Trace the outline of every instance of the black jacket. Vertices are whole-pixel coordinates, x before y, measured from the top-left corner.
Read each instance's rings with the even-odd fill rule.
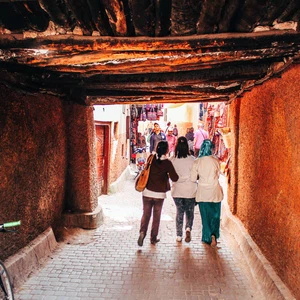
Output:
[[[171,161],[167,159],[161,160],[156,159],[156,155],[153,159],[150,169],[150,172],[148,182],[146,186],[147,189],[156,192],[166,192],[170,190],[170,186],[169,179],[170,177],[173,182],[177,181],[179,177],[175,170],[173,165]]]

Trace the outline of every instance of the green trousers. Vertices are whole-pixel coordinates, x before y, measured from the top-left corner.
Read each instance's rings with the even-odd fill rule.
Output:
[[[210,244],[212,240],[211,237],[213,234],[216,238],[219,238],[220,234],[220,222],[221,206],[221,202],[216,203],[210,202],[200,202],[198,203],[202,222],[202,241],[208,244]]]

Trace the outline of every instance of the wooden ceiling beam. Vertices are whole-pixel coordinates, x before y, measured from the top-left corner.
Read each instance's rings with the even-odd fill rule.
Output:
[[[136,96],[121,96],[117,98],[115,97],[103,96],[105,97],[99,96],[96,97],[90,96],[87,97],[87,103],[94,105],[100,105],[123,104],[130,104],[134,103],[138,104],[155,103],[182,103],[205,102],[220,102],[218,101],[226,102],[230,100],[230,98],[227,94],[221,95],[216,95],[209,93],[211,94],[204,94],[200,96],[195,96],[187,95],[185,96],[181,95],[173,96],[175,95],[170,96],[166,95],[142,96],[144,97]]]
[[[281,60],[285,57],[291,57],[299,54],[300,34],[291,31],[274,34],[269,33],[243,34],[219,34],[207,36],[189,37],[185,39],[135,38],[92,38],[87,37],[77,38],[67,38],[59,37],[31,39],[21,39],[10,37],[0,38],[1,57],[0,62],[15,63],[22,65],[31,65],[37,67],[46,67],[50,70],[62,72],[96,74],[134,74],[164,72],[168,73],[184,71],[195,71],[207,68],[211,69],[224,63],[233,65],[239,62],[254,62],[266,59],[275,60]]]
[[[0,36],[0,45],[1,49],[36,49],[54,51],[58,51],[62,53],[67,53],[72,52],[76,53],[94,51],[116,52],[125,51],[176,51],[185,51],[198,50],[202,49],[203,51],[223,49],[248,49],[268,47],[275,47],[277,43],[281,44],[288,43],[298,43],[300,38],[298,32],[291,30],[270,30],[270,31],[243,33],[223,33],[195,35],[191,36],[169,37],[110,37],[66,35],[59,35],[31,38],[24,38],[22,34],[4,34]]]
[[[125,101],[139,102],[148,101],[159,101],[165,97],[165,101],[180,102],[182,97],[186,101],[210,101],[216,99],[229,100],[245,91],[244,86],[250,87],[282,70],[295,59],[300,59],[300,34],[293,31],[280,31],[248,34],[221,34],[174,38],[152,38],[142,37],[138,38],[78,37],[65,37],[59,36],[31,39],[24,39],[16,34],[0,38],[0,79],[7,84],[11,84],[30,91],[45,93],[51,93],[63,96],[75,87],[81,89],[84,95],[92,97],[93,101],[121,103]]]

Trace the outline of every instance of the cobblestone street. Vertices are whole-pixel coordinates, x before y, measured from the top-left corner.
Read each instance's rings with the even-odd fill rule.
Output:
[[[142,195],[134,190],[134,173],[126,182],[123,190],[114,194],[99,196],[99,202],[103,209],[105,217],[104,224],[95,230],[69,230],[68,238],[64,242],[60,242],[58,248],[44,266],[16,291],[16,299],[22,300],[29,299],[118,299],[135,300],[166,299],[179,300],[186,299],[190,300],[219,299],[239,299],[243,300],[252,299],[265,299],[251,277],[250,273],[226,240],[226,234],[223,228],[217,250],[201,243],[201,221],[198,206],[195,210],[195,218],[191,242],[176,243],[175,220],[175,206],[169,193],[164,205],[159,236],[161,240],[156,246],[150,244],[149,235],[145,239],[143,248],[137,245],[140,219],[142,214]]]

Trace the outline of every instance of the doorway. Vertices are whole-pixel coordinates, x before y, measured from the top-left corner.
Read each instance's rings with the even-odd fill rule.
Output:
[[[109,144],[110,138],[110,124],[103,122],[95,122],[96,134],[96,148],[97,170],[97,180],[98,182],[100,195],[103,194],[108,194],[108,190],[109,182],[108,184],[109,172],[109,167],[108,169],[109,164],[110,142]]]

